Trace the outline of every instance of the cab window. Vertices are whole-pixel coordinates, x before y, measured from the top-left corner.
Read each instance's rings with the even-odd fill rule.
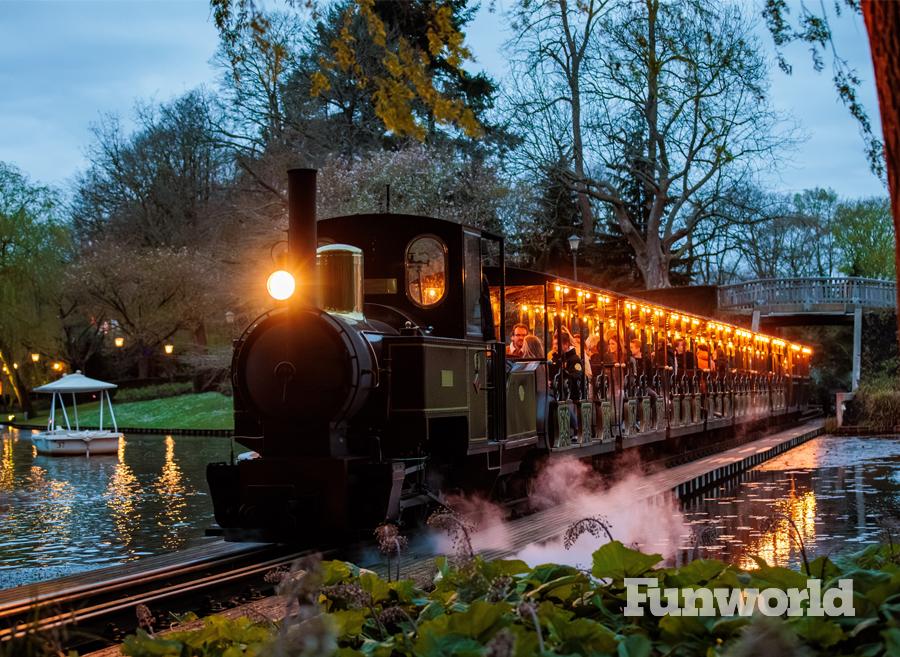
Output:
[[[407,247],[405,261],[407,295],[413,303],[423,307],[433,306],[444,299],[446,292],[446,279],[447,261],[446,248],[441,240],[433,236],[421,236],[414,239]]]

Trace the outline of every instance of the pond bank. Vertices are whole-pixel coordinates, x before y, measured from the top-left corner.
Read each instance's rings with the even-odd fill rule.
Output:
[[[190,434],[231,436],[233,424],[232,399],[219,393],[209,392],[196,394],[187,394],[155,399],[114,404],[118,428],[125,433],[146,433],[180,435]],[[96,428],[99,424],[99,406],[97,402],[79,405],[80,428]],[[48,415],[44,413],[27,420],[15,418],[6,425],[24,430],[47,427]]]

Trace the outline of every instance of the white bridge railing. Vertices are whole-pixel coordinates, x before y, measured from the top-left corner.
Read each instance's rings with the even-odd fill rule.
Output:
[[[732,285],[720,286],[718,290],[718,307],[722,310],[759,310],[764,313],[767,308],[777,312],[780,308],[797,312],[813,312],[826,306],[833,310],[835,306],[861,306],[871,308],[896,308],[896,281],[851,277],[817,277],[813,278],[762,279]]]

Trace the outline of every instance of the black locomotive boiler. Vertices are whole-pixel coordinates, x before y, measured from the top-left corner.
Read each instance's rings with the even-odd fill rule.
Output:
[[[218,524],[230,539],[285,540],[319,544],[343,539],[461,494],[486,496],[501,502],[524,499],[535,472],[548,458],[600,459],[606,454],[647,444],[679,449],[733,432],[737,426],[764,426],[796,419],[806,406],[809,348],[555,276],[506,267],[503,238],[474,227],[428,217],[393,214],[362,214],[315,221],[315,171],[289,170],[289,270],[301,284],[292,296],[253,322],[235,343],[232,365],[235,441],[250,450],[230,463],[209,464],[207,474]],[[572,335],[581,365],[573,370],[582,378],[579,398],[573,398],[562,380],[573,372],[556,372],[547,357],[512,358],[507,355],[507,328],[524,326],[552,352],[563,334]],[[630,368],[625,347],[646,357],[647,368]]]

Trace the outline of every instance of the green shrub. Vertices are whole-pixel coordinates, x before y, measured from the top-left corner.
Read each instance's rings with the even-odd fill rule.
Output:
[[[897,388],[897,380],[892,377],[882,377],[868,381],[861,385],[854,399],[849,406],[850,415],[854,424],[858,424],[879,432],[892,432],[900,423],[900,392]]]
[[[117,391],[114,398],[115,402],[122,403],[158,399],[176,396],[193,392],[193,384],[189,381],[187,382],[173,382],[134,388],[124,388]]]
[[[821,557],[809,563],[805,571],[822,581],[822,591],[832,588],[840,578],[853,579],[854,615],[836,618],[809,616],[766,618],[734,617],[625,616],[625,576],[657,579],[662,587],[747,589],[806,587],[807,574],[757,561],[758,568],[746,571],[717,560],[698,560],[676,568],[657,568],[661,556],[644,554],[613,540],[594,553],[590,571],[549,563],[532,568],[521,561],[485,561],[479,556],[462,559],[437,558],[437,575],[432,582],[388,581],[344,561],[314,562],[309,558],[291,571],[271,572],[290,614],[281,624],[216,617],[204,620],[204,627],[155,637],[141,630],[126,639],[122,653],[134,657],[250,657],[260,655],[336,655],[340,657],[401,657],[601,655],[649,656],[800,655],[897,655],[900,637],[897,621],[900,554],[893,545],[872,545],[853,555],[833,558]]]

